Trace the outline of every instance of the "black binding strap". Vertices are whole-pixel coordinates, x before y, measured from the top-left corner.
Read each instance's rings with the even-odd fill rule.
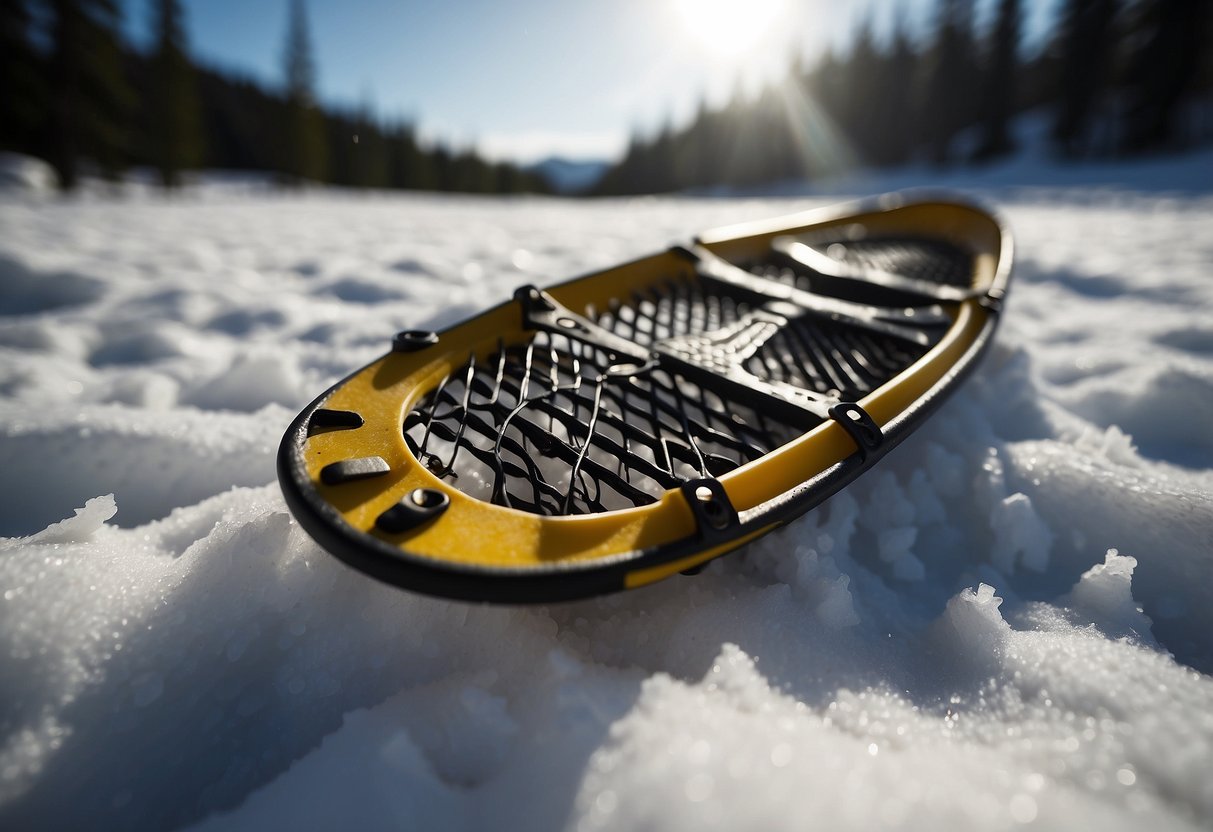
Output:
[[[857,446],[861,459],[866,460],[871,453],[879,449],[884,441],[884,435],[880,427],[859,404],[851,402],[841,402],[830,407],[829,412],[830,417],[845,429]]]

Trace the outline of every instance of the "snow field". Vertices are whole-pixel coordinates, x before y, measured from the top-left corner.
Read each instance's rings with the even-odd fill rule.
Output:
[[[813,199],[563,201],[317,193],[298,200],[216,187],[178,197],[89,195],[73,201],[6,195],[0,202],[0,435],[0,673],[0,827],[575,829],[1017,828],[1198,829],[1213,823],[1213,608],[1208,587],[1213,559],[1213,237],[1207,232],[1213,198],[1106,189],[998,192],[1017,239],[1017,279],[995,346],[971,379],[935,417],[869,474],[803,519],[705,570],[624,595],[540,608],[485,607],[424,598],[377,584],[325,554],[293,522],[273,481],[276,443],[295,412],[335,380],[382,353],[395,330],[439,326],[503,299],[521,282],[547,283],[646,253],[710,226],[808,208]]]

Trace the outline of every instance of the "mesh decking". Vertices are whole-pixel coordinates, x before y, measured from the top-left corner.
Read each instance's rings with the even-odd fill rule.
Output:
[[[719,476],[760,457],[803,433],[805,426],[770,417],[760,397],[740,397],[699,373],[692,379],[655,361],[643,366],[613,358],[599,348],[559,333],[536,332],[526,344],[501,345],[483,361],[472,358],[417,403],[404,421],[404,434],[412,453],[436,475],[473,497],[539,514],[564,515],[609,511],[649,503],[688,480]],[[918,344],[821,316],[805,315],[757,338],[753,349],[739,350],[731,359],[757,381],[783,383],[846,401],[858,400],[920,358],[943,331],[933,332],[928,344]],[[750,295],[692,275],[676,278],[601,309],[584,309],[585,317],[606,330],[648,349],[672,338],[743,328],[758,301]],[[953,284],[957,279],[954,251],[940,252],[934,244],[894,241],[886,251],[865,242],[861,255],[883,270],[900,263],[917,277]],[[764,264],[751,264],[755,274],[800,284],[803,275]],[[931,256],[938,267],[915,266],[915,259]]]
[[[585,514],[652,503],[665,491],[693,478],[718,476],[761,456],[800,433],[743,405],[723,401],[716,393],[658,368],[607,372],[612,365],[602,353],[560,335],[537,333],[528,345],[501,346],[484,362],[471,359],[408,414],[403,428],[411,451],[433,472],[474,497],[545,515]]]
[[[972,279],[972,255],[959,247],[942,241],[907,238],[870,238],[855,240],[819,237],[803,240],[814,249],[853,268],[876,270],[916,280],[961,288],[969,287]],[[783,258],[771,257],[746,265],[754,273],[808,290],[813,288],[813,273],[809,270],[789,268]]]
[[[833,258],[841,260],[849,265],[897,274],[914,279],[961,287],[970,285],[972,277],[972,257],[962,249],[942,241],[907,238],[873,238],[847,241],[813,242],[814,246]]]
[[[780,381],[820,393],[831,393],[842,400],[853,401],[861,398],[911,364],[927,351],[926,347],[826,321],[801,319],[792,323],[768,340],[759,352],[745,362],[745,369],[763,380]]]

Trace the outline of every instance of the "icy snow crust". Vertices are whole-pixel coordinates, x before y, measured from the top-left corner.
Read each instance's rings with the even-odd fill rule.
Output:
[[[484,607],[421,597],[380,585],[327,556],[291,520],[274,481],[274,448],[293,414],[334,380],[382,353],[397,329],[440,326],[503,299],[523,280],[542,284],[639,255],[706,227],[810,207],[813,199],[566,201],[315,195],[292,201],[263,191],[211,188],[175,199],[97,194],[73,201],[16,194],[0,198],[0,535],[0,690],[0,827],[195,829],[1008,829],[1032,822],[1049,829],[1198,829],[1213,825],[1213,458],[1213,198],[1102,190],[997,193],[1018,238],[1018,280],[995,345],[977,373],[933,419],[870,473],[812,514],[704,571],[624,595],[544,608]]]

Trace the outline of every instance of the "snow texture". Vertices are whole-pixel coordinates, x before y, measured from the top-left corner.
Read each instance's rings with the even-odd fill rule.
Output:
[[[542,608],[489,607],[431,599],[379,585],[327,555],[292,521],[274,481],[275,445],[295,412],[333,381],[384,352],[394,331],[441,326],[503,299],[524,280],[543,284],[642,254],[707,227],[822,205],[820,197],[585,201],[316,193],[290,199],[252,183],[218,183],[166,198],[134,188],[64,199],[21,188],[0,195],[0,587],[0,827],[7,829],[879,829],[1209,829],[1213,819],[1213,338],[1213,197],[1190,185],[1207,174],[1208,156],[1122,170],[1124,181],[1149,185],[1153,165],[1189,166],[1186,194],[1141,187],[993,189],[1017,236],[1018,276],[998,338],[977,372],[934,418],[871,472],[815,512],[702,572],[623,595]]]

